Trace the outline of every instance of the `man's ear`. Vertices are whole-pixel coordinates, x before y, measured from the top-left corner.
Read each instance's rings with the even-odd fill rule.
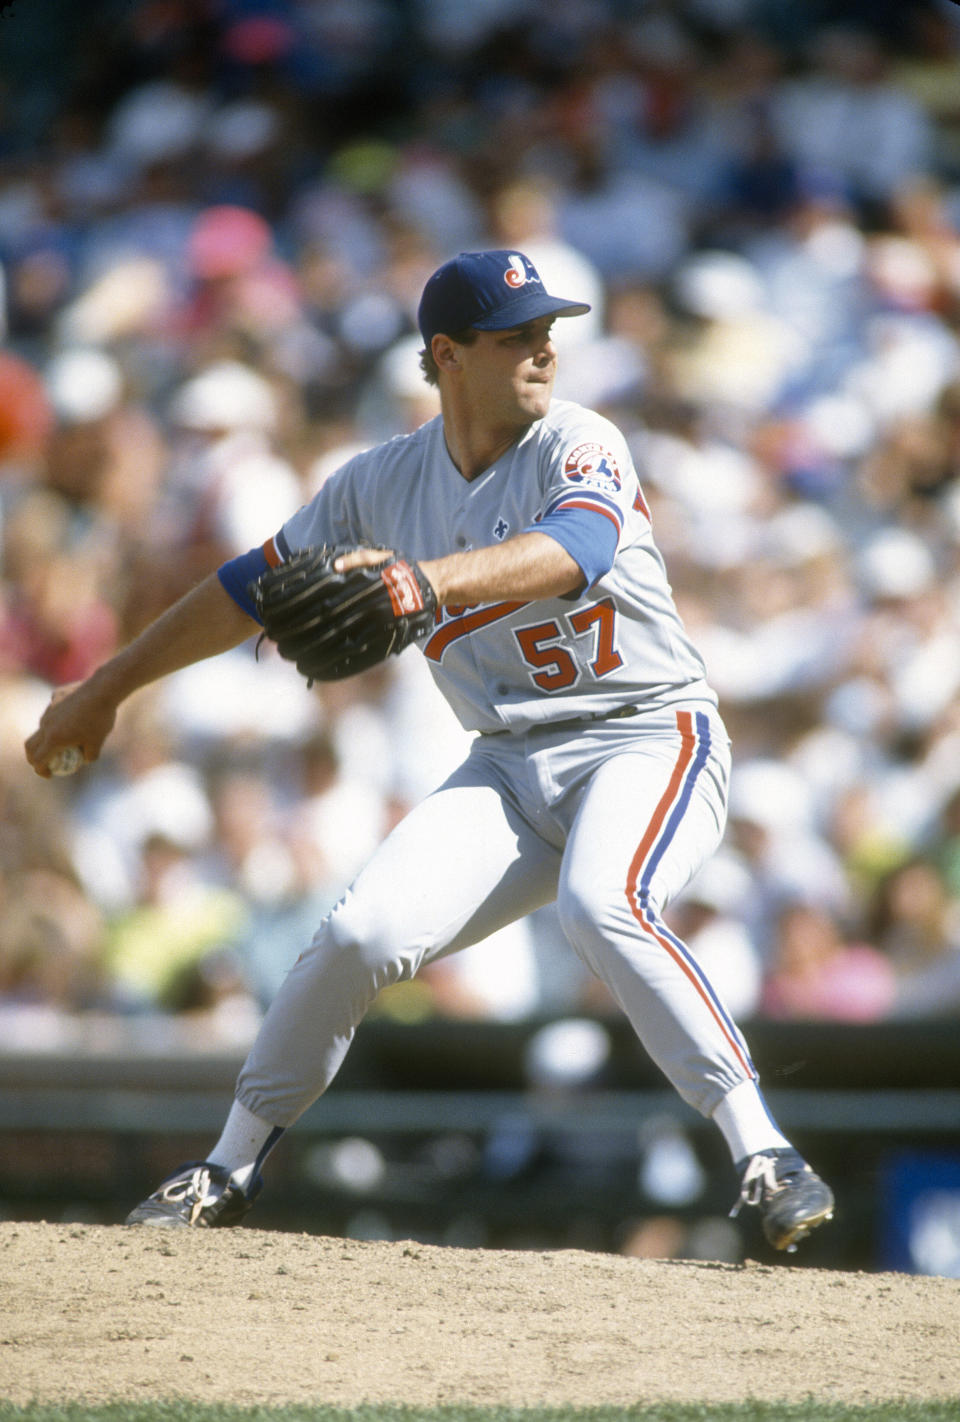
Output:
[[[460,369],[460,364],[457,345],[446,334],[435,334],[431,342],[431,351],[438,370],[453,371]]]

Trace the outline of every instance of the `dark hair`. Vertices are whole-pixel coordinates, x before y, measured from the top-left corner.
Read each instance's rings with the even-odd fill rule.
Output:
[[[428,384],[432,386],[437,386],[439,372],[437,364],[432,354],[431,346],[427,345],[420,353],[420,367]],[[447,333],[450,340],[457,344],[464,345],[471,345],[477,340],[479,333],[477,329],[472,327],[467,327],[457,332]]]

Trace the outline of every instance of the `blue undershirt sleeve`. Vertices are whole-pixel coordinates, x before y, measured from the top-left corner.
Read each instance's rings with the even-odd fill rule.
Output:
[[[262,620],[248,591],[248,585],[256,580],[269,566],[263,547],[259,547],[225,562],[217,571],[217,575],[224,589],[238,605],[262,626]]]
[[[539,521],[532,524],[523,531],[545,533],[559,543],[575,560],[583,573],[584,581],[581,587],[565,597],[572,600],[580,596],[611,569],[616,553],[619,539],[618,530],[611,519],[589,510],[560,508],[546,515]]]

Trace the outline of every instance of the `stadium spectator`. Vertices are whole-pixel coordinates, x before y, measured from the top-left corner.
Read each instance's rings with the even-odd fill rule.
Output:
[[[778,919],[771,963],[765,978],[761,996],[762,1013],[776,1019],[857,1022],[879,1021],[890,1013],[895,993],[894,972],[888,957],[867,943],[846,941],[834,916],[809,903],[786,904]]]
[[[896,988],[890,1014],[899,1018],[953,1016],[960,1012],[960,902],[951,896],[936,866],[923,857],[914,857],[893,869],[879,886],[872,905],[871,927],[875,941],[889,958]]]

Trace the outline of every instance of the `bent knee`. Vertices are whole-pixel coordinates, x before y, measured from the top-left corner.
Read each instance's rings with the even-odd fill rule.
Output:
[[[646,899],[641,903],[633,899],[625,885],[611,886],[595,879],[577,881],[572,880],[563,885],[557,899],[557,913],[564,932],[574,946],[620,940],[625,934],[631,939],[650,934],[652,921],[658,914],[653,902]]]
[[[396,928],[387,916],[375,909],[368,911],[356,903],[345,900],[334,911],[315,941],[318,945],[325,938],[325,951],[336,956],[342,964],[350,963],[357,976],[368,977],[378,989],[413,976],[424,956],[423,950],[415,945],[399,943]]]
[[[562,885],[556,901],[556,909],[560,924],[567,938],[574,944],[592,940],[597,934],[598,926],[609,913],[611,907],[609,897],[598,891],[596,885],[586,882],[579,883],[569,882]]]

